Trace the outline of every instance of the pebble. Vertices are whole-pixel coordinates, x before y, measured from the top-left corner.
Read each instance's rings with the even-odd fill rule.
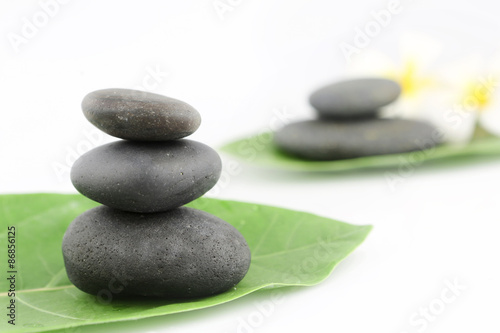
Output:
[[[153,93],[126,89],[105,89],[92,92],[85,96],[82,102],[82,109],[85,116],[90,122],[105,133],[123,139],[139,141],[166,141],[185,137],[195,132],[201,124],[201,117],[197,110],[185,102]]]
[[[400,119],[379,119],[375,118],[352,121],[335,121],[315,120],[292,123],[284,127],[275,134],[274,139],[277,146],[285,152],[298,157],[311,160],[332,160],[352,158],[375,155],[394,154],[429,149],[441,143],[442,137],[434,127],[424,122]]]
[[[220,177],[222,165],[219,155],[211,148],[199,142],[183,139],[166,142],[138,142],[121,140],[98,147],[82,155],[74,164],[71,171],[71,180],[75,188],[82,194],[91,199],[110,207],[127,211],[147,213],[164,211],[178,207],[200,197],[214,186]]]
[[[341,119],[344,118],[353,118],[376,117],[379,108],[391,103],[397,99],[401,91],[399,84],[391,80],[378,78],[365,78],[342,81],[328,85],[314,92],[310,97],[310,104],[314,107],[321,118]]]
[[[68,228],[64,236],[62,246],[64,261],[69,279],[76,287],[85,292],[103,297],[106,302],[110,296],[117,297],[130,295],[151,296],[169,298],[205,297],[229,290],[242,280],[249,268],[250,262],[250,251],[244,238],[234,227],[222,220],[205,212],[185,207],[175,209],[164,213],[144,214],[124,212],[103,206],[99,206],[83,213],[74,220]]]

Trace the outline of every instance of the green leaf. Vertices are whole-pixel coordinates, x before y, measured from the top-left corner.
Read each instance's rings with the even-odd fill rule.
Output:
[[[213,297],[182,301],[156,299],[114,300],[108,304],[99,303],[96,297],[82,292],[70,284],[65,272],[61,250],[62,237],[69,223],[79,214],[98,204],[79,195],[45,194],[0,195],[0,219],[2,226],[0,233],[1,244],[7,244],[7,226],[16,226],[16,305],[17,317],[15,326],[7,325],[5,313],[0,323],[0,331],[27,332],[38,332],[85,325],[130,320],[194,310],[212,306],[233,300],[260,289],[287,286],[307,286],[319,283],[328,276],[336,265],[360,244],[371,230],[371,226],[354,226],[311,214],[273,207],[247,203],[201,198],[188,205],[194,208],[202,209],[223,219],[235,226],[245,237],[251,249],[252,261],[248,274],[234,289]],[[9,282],[3,277],[0,281],[0,302],[4,310],[10,299],[6,292],[9,288]],[[2,245],[2,250],[6,256],[6,246]]]
[[[343,171],[370,168],[392,168],[407,164],[419,165],[427,161],[451,161],[456,162],[460,160],[469,161],[473,158],[500,157],[500,138],[491,136],[474,140],[466,145],[443,145],[423,151],[400,154],[383,155],[332,161],[308,161],[290,156],[277,149],[272,140],[272,133],[267,132],[225,144],[220,150],[242,161],[252,164],[273,169],[296,171]]]

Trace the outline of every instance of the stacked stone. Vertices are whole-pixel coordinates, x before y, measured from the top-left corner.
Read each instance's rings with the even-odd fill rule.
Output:
[[[404,119],[385,119],[379,117],[379,109],[397,100],[401,92],[399,84],[391,80],[375,78],[366,78],[339,82],[328,85],[314,92],[310,97],[310,103],[317,111],[318,119],[293,123],[284,127],[275,134],[274,139],[277,146],[285,152],[298,157],[311,160],[334,160],[376,155],[393,154],[428,149],[441,143],[442,137],[438,131],[431,125],[420,121]]]
[[[76,189],[85,196],[104,205],[85,211],[72,222],[65,234],[62,249],[68,277],[73,284],[84,292],[96,295],[132,295],[165,297],[169,298],[202,297],[223,292],[233,287],[245,276],[250,264],[250,251],[244,238],[234,227],[222,220],[205,212],[182,206],[201,196],[215,185],[221,175],[221,159],[213,149],[201,143],[183,138],[195,132],[201,123],[199,112],[185,102],[155,94],[125,89],[106,89],[90,93],[83,99],[82,108],[87,119],[99,129],[113,136],[124,139],[98,147],[81,156],[74,164],[71,171],[71,180]]]

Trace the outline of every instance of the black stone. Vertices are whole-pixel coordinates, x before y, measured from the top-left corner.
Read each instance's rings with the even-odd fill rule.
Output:
[[[138,141],[166,141],[185,137],[195,132],[201,124],[201,116],[193,107],[186,103],[169,97],[147,92],[125,89],[105,89],[92,92],[85,96],[82,102],[82,109],[85,116],[96,127],[108,134],[119,138]]]
[[[221,161],[219,155],[211,148],[199,142],[184,139],[166,142],[138,142],[121,140],[98,147],[81,156],[74,164],[71,171],[71,179],[73,184],[78,191],[89,198],[110,207],[135,212],[160,212],[175,208],[187,203],[201,196],[213,187],[219,179],[221,172]]]
[[[205,212],[190,208],[184,207],[162,213],[146,214],[124,212],[100,205],[80,215],[71,224],[64,235],[62,247],[67,274],[71,282],[82,291],[99,296],[106,302],[112,297],[132,295],[171,298],[202,297],[217,294],[230,289],[240,282],[247,272],[250,264],[250,251],[245,240],[238,230],[226,222]]]
[[[343,81],[331,84],[315,91],[310,97],[310,103],[317,111],[321,118],[329,118],[333,119],[375,117],[378,111],[378,109],[396,100],[400,94],[401,90],[399,84],[391,80],[375,78],[363,78]]]
[[[374,118],[354,121],[332,121],[316,120],[293,123],[284,127],[275,134],[274,139],[276,145],[286,153],[305,159],[314,160],[334,160],[376,155],[401,153],[429,149],[441,143],[442,139],[441,133],[432,126],[426,123],[412,120],[394,119],[378,119]]]

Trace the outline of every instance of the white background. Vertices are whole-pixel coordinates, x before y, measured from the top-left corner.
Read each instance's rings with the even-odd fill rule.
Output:
[[[202,127],[191,138],[217,147],[230,140],[268,128],[276,110],[284,110],[301,118],[313,116],[306,100],[312,89],[345,76],[348,63],[339,48],[341,42],[352,43],[356,27],[363,28],[372,18],[369,12],[386,8],[388,1],[232,1],[232,9],[221,17],[214,8],[214,0],[192,1],[70,1],[60,5],[52,17],[15,48],[9,40],[15,34],[21,36],[27,20],[31,22],[42,9],[38,1],[2,1],[0,5],[0,193],[44,192],[73,192],[68,173],[54,167],[67,167],[88,142],[85,132],[93,130],[81,113],[80,101],[87,92],[107,87],[142,88],[189,102],[199,110],[203,117]],[[374,224],[374,230],[365,243],[341,264],[328,279],[315,287],[286,290],[283,302],[264,312],[258,304],[269,304],[269,292],[262,292],[210,309],[138,321],[85,328],[81,332],[305,332],[420,332],[409,321],[418,310],[437,303],[450,280],[466,287],[422,332],[499,332],[500,292],[498,194],[500,161],[491,160],[454,166],[421,165],[393,191],[380,170],[334,174],[302,174],[266,171],[247,165],[218,192],[218,197],[262,203],[307,211],[355,224]],[[435,67],[475,52],[487,58],[500,48],[498,6],[493,0],[458,1],[401,0],[401,9],[362,52],[376,49],[398,60],[398,44],[406,31],[428,34],[441,41],[444,50]],[[148,76],[152,69],[162,72],[159,80],[153,82]],[[98,145],[115,139],[106,136],[99,137],[93,132]]]

